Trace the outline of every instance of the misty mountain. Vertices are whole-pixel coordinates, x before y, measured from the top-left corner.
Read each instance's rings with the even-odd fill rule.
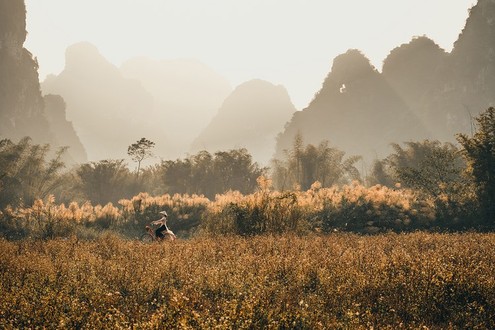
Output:
[[[251,80],[240,85],[227,97],[215,116],[208,125],[194,141],[191,147],[192,153],[201,150],[206,150],[212,152],[237,148],[246,148],[251,154],[254,160],[262,164],[267,164],[273,155],[275,148],[275,138],[296,110],[290,99],[286,89],[281,85],[276,86],[266,81],[260,80]]]
[[[85,149],[75,131],[72,122],[66,121],[66,105],[64,99],[59,95],[54,95],[50,94],[43,97],[45,106],[45,115],[51,127],[55,128],[52,133],[57,141],[63,141],[64,145],[70,146],[68,163],[83,163],[87,161],[87,157]]]
[[[66,119],[64,111],[51,111],[50,105],[46,106],[41,93],[38,72],[38,64],[32,54],[23,47],[26,37],[26,12],[23,0],[0,0],[0,138],[7,138],[16,141],[28,135],[37,144],[49,143],[52,147],[52,151],[56,148],[62,146],[69,146],[67,161],[85,161],[86,154],[75,132]],[[68,134],[69,139],[60,133],[61,127]]]
[[[429,96],[424,103],[424,111],[428,117],[428,122],[438,126],[444,124],[445,132],[441,137],[445,140],[454,140],[453,134],[464,133],[470,134],[473,130],[473,118],[491,106],[495,106],[495,0],[480,0],[471,10],[465,26],[454,46],[452,51],[439,73],[439,79],[443,83],[431,91]]]
[[[441,49],[432,41],[425,37],[413,39],[410,43],[394,49],[384,61],[383,74],[411,108],[423,121],[431,132],[433,138],[445,141],[455,142],[455,133],[472,133],[472,119],[484,110],[495,104],[495,2],[490,0],[480,0],[471,10],[465,26],[454,46],[452,53],[447,53]]]
[[[290,122],[278,138],[276,158],[283,157],[283,149],[290,149],[295,136],[300,132],[305,143],[317,144],[323,140],[328,140],[332,146],[345,151],[347,155],[361,155],[368,165],[374,158],[386,156],[389,152],[389,144],[393,142],[402,142],[421,137],[426,138],[429,134],[419,118],[413,113],[400,95],[394,90],[383,76],[372,66],[367,58],[359,50],[350,50],[334,59],[331,71],[324,81],[321,89],[315,96],[308,107],[299,112],[295,113]]]
[[[223,77],[201,62],[192,59],[154,60],[147,58],[142,57],[132,59],[124,63],[120,69],[125,77],[138,80],[143,86],[154,98],[156,120],[163,124],[162,128],[166,130],[173,141],[173,148],[169,152],[173,150],[174,156],[187,151],[194,137],[198,135],[215,114],[219,107],[232,90],[229,82]]]
[[[447,53],[433,41],[425,36],[413,38],[410,42],[393,49],[384,61],[382,73],[371,67],[368,60],[355,49],[335,58],[331,72],[325,80],[321,89],[306,109],[295,114],[277,141],[277,156],[281,157],[283,149],[287,149],[296,133],[300,130],[306,143],[315,143],[327,138],[331,144],[351,154],[363,155],[366,161],[385,156],[391,142],[399,143],[411,140],[433,139],[454,142],[456,133],[471,133],[473,129],[473,118],[495,103],[495,0],[480,0],[471,10],[464,29],[455,43],[451,53]]]
[[[54,140],[49,131],[48,123],[44,115],[43,100],[39,88],[37,64],[31,53],[23,47],[26,38],[25,7],[23,1],[13,1],[1,0],[0,5],[0,102],[1,112],[0,131],[2,138],[6,137],[18,139],[28,135],[35,140],[46,142]]]
[[[192,140],[212,117],[225,97],[231,91],[227,81],[202,63],[191,60],[157,61],[144,58],[136,58],[128,61],[119,68],[111,63],[91,43],[83,42],[69,47],[66,52],[66,62],[64,70],[58,76],[50,75],[42,84],[43,93],[55,93],[63,96],[67,105],[67,115],[72,121],[88,152],[89,159],[94,160],[114,158],[126,158],[127,147],[143,136],[157,144],[153,151],[155,155],[166,158],[178,157],[188,149]]]
[[[422,110],[423,104],[429,93],[442,84],[444,79],[442,69],[446,62],[449,54],[443,50],[432,40],[425,36],[413,38],[409,43],[400,46],[392,50],[383,63],[382,73],[384,77],[399,95],[417,115],[424,119],[425,115]]]
[[[67,117],[71,120],[87,151],[89,160],[114,159],[119,159],[127,157],[127,147],[143,136],[156,142],[157,151],[165,150],[166,146],[167,136],[165,128],[160,129],[154,112],[152,95],[146,91],[138,81],[124,78],[117,67],[106,60],[92,44],[84,42],[69,46],[66,52],[66,61],[64,70],[58,75],[50,75],[41,85],[44,94],[57,94],[62,95],[66,103]]]

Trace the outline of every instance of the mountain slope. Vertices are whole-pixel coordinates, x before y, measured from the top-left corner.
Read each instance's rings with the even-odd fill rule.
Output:
[[[56,134],[61,125],[68,124],[64,112],[51,112],[48,119],[44,100],[41,94],[38,73],[38,64],[30,52],[23,47],[26,37],[26,12],[23,0],[0,0],[0,138],[7,138],[16,141],[28,135],[37,144],[43,144],[48,143],[52,146],[52,150],[61,146],[69,146],[67,160],[80,161],[86,161],[86,155],[74,130],[70,126],[65,126],[65,131],[71,136],[69,141],[62,136]]]
[[[429,121],[438,125],[445,125],[446,133],[442,138],[446,140],[453,140],[455,134],[460,133],[470,134],[473,129],[473,118],[491,106],[495,106],[495,0],[479,0],[477,4],[471,9],[466,24],[445,64],[445,68],[441,73],[444,83],[431,93],[431,97],[424,104],[425,113],[429,116]]]
[[[67,102],[67,113],[88,151],[88,155],[91,160],[114,158],[126,158],[127,147],[143,136],[157,143],[153,154],[165,158],[180,157],[189,147],[193,139],[213,116],[213,110],[217,109],[230,90],[228,82],[203,64],[192,60],[159,61],[143,58],[136,58],[128,61],[119,68],[112,64],[91,43],[84,42],[69,46],[66,52],[66,64],[64,69],[58,76],[50,76],[42,83],[43,93],[53,93],[62,95]]]
[[[440,71],[442,67],[448,59],[448,54],[429,38],[424,36],[414,38],[408,43],[400,46],[392,50],[383,63],[382,74],[394,89],[405,102],[421,116],[421,110],[419,109],[428,93],[443,83],[442,77]]]
[[[88,159],[97,160],[113,158],[125,158],[128,145],[144,136],[157,142],[157,149],[164,148],[163,143],[166,139],[165,130],[157,130],[153,110],[153,97],[136,81],[124,78],[117,67],[107,61],[91,43],[79,43],[69,47],[66,52],[66,64],[64,70],[57,76],[49,76],[42,84],[43,94],[58,94],[64,97],[67,107],[67,116],[72,122],[88,152]]]
[[[404,101],[362,53],[357,50],[350,50],[344,54],[337,56],[334,60],[331,71],[326,78],[321,89],[306,109],[296,113],[277,141],[277,157],[282,157],[284,149],[289,149],[296,134],[301,133],[305,143],[311,143],[316,144],[323,140],[329,140],[330,144],[344,151],[349,155],[361,155],[367,163],[377,157],[383,157],[389,152],[389,143],[406,141],[411,139],[430,136],[417,116],[412,113]]]
[[[155,102],[155,111],[160,121],[166,123],[166,128],[173,140],[178,153],[185,151],[193,140],[211,119],[231,90],[229,82],[223,77],[204,64],[196,60],[189,59],[157,60],[142,57],[132,59],[124,63],[120,69],[124,77],[135,79],[139,81],[147,91],[153,95]]]
[[[193,142],[191,151],[207,150],[211,152],[236,148],[246,148],[257,162],[267,164],[274,152],[276,135],[281,131],[285,124],[296,110],[284,86],[276,86],[266,81],[260,80],[251,80],[240,85],[227,97],[215,116],[209,124]]]
[[[87,155],[85,149],[75,131],[72,122],[66,121],[66,105],[64,99],[59,95],[54,95],[50,94],[43,97],[45,106],[45,114],[48,121],[53,130],[53,134],[56,140],[59,141],[63,145],[69,146],[67,163],[83,163],[87,161]]]

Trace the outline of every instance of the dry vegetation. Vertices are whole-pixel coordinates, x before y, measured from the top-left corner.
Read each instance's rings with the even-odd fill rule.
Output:
[[[118,205],[57,204],[53,197],[36,201],[30,207],[4,208],[0,216],[0,285],[0,328],[84,328],[193,329],[198,328],[267,329],[345,329],[396,328],[415,329],[425,327],[431,329],[460,328],[495,329],[495,277],[492,269],[495,264],[495,233],[428,233],[415,230],[436,228],[437,203],[420,198],[413,190],[378,186],[368,188],[356,183],[341,187],[323,188],[317,182],[306,191],[297,190],[282,192],[272,191],[270,180],[260,177],[258,191],[248,195],[232,192],[217,196],[213,201],[198,195],[169,195],[153,196],[143,193],[129,199],[120,200]],[[181,237],[179,241],[145,245],[136,240],[143,231],[143,226],[156,218],[159,211],[165,210],[170,214],[169,224]]]
[[[79,240],[74,236],[68,239],[8,241],[0,241],[0,328],[137,328],[141,329],[208,328],[298,328],[303,329],[354,328],[428,328],[432,329],[461,328],[495,329],[495,278],[492,271],[495,260],[495,236],[491,234],[436,234],[420,233],[361,236],[354,234],[337,233],[329,235],[310,235],[302,237],[289,235],[274,236],[197,238],[169,243],[144,245],[136,241],[125,240],[115,235],[104,235],[95,240]]]
[[[302,234],[339,231],[356,232],[372,234],[390,232],[412,232],[418,230],[442,230],[441,223],[437,219],[438,205],[430,200],[419,197],[412,189],[390,188],[378,185],[368,188],[356,182],[340,187],[323,188],[316,182],[308,191],[297,190],[282,192],[271,190],[271,181],[261,176],[258,180],[259,187],[255,193],[244,195],[235,191],[216,196],[215,200],[209,200],[203,196],[183,194],[154,196],[144,193],[139,194],[130,199],[121,199],[118,205],[93,206],[88,202],[81,205],[72,201],[71,205],[57,204],[52,197],[45,200],[36,200],[32,206],[15,208],[8,207],[0,212],[0,234],[9,239],[31,237],[47,239],[75,235],[81,238],[96,238],[102,230],[113,230],[131,238],[141,236],[144,225],[157,218],[159,210],[167,210],[170,216],[169,224],[182,238],[198,234],[245,235],[294,233]],[[460,220],[452,217],[452,224]]]

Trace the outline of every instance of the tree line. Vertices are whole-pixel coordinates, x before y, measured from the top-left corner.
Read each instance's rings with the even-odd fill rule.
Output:
[[[491,107],[477,117],[477,130],[473,135],[460,134],[456,137],[459,145],[426,140],[393,145],[393,152],[384,159],[376,160],[369,174],[363,177],[357,168],[358,156],[346,156],[344,152],[324,141],[317,145],[305,144],[301,135],[296,136],[290,149],[285,151],[284,159],[274,159],[270,168],[260,167],[245,148],[213,153],[202,151],[182,159],[162,161],[158,164],[142,168],[140,163],[152,154],[154,143],[144,138],[129,146],[128,153],[138,164],[136,172],[131,171],[124,159],[112,159],[90,162],[67,169],[61,159],[66,149],[62,148],[52,152],[49,145],[36,145],[27,137],[16,143],[8,139],[0,140],[0,210],[10,207],[30,206],[36,199],[44,199],[52,194],[59,203],[90,201],[95,204],[117,203],[120,199],[130,198],[143,191],[152,195],[169,194],[201,194],[212,200],[216,195],[232,190],[247,195],[257,190],[257,177],[270,176],[275,189],[282,191],[310,189],[316,181],[321,188],[347,184],[357,181],[368,186],[380,185],[396,189],[406,188],[413,189],[419,196],[436,205],[438,223],[454,227],[466,227],[467,223],[479,227],[493,227],[495,223],[495,109]]]
[[[267,169],[256,164],[246,149],[237,149],[226,151],[219,151],[213,154],[203,151],[182,159],[161,161],[161,163],[140,169],[140,163],[144,159],[143,155],[151,150],[138,149],[135,145],[129,147],[129,153],[138,164],[138,168],[135,172],[131,171],[124,159],[110,159],[85,163],[68,170],[61,158],[66,149],[62,148],[56,151],[54,156],[50,157],[50,146],[33,144],[28,136],[15,143],[8,139],[0,140],[0,209],[7,207],[29,206],[37,199],[43,199],[52,194],[58,202],[63,203],[90,201],[95,204],[117,203],[120,199],[129,198],[141,192],[147,192],[151,194],[199,194],[214,200],[215,195],[230,190],[235,190],[246,194],[255,190],[257,177],[267,174]],[[137,151],[135,157],[133,151]]]

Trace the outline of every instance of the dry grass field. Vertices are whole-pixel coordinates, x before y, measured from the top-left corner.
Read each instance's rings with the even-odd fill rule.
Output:
[[[495,235],[471,233],[461,234],[438,234],[418,233],[369,236],[338,233],[327,235],[294,236],[286,234],[277,236],[235,237],[205,237],[146,245],[109,234],[93,240],[64,239],[44,240],[0,241],[0,328],[152,329],[398,329],[495,329]]]

